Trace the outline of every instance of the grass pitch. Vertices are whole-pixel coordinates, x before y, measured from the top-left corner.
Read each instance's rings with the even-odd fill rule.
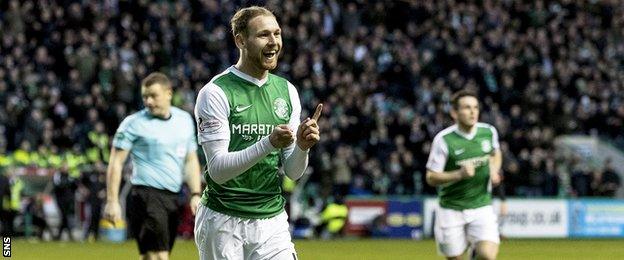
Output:
[[[330,241],[310,240],[294,240],[300,259],[316,259],[329,260],[358,259],[444,259],[437,255],[433,240],[414,241],[408,240],[365,240],[334,240]],[[602,240],[503,240],[500,250],[499,259],[624,259],[624,240]],[[134,242],[130,241],[122,244],[105,243],[55,242],[31,242],[23,240],[13,240],[11,251],[13,259],[83,259],[87,260],[104,259],[138,259],[138,251]],[[198,259],[198,254],[193,241],[178,240],[171,255],[171,259]]]

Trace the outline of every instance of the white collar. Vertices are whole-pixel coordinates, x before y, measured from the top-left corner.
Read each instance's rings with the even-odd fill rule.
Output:
[[[268,78],[268,76],[260,80],[249,75],[243,72],[238,69],[233,65],[229,69],[230,72],[243,79],[259,87],[261,87],[267,82]]]
[[[474,126],[470,133],[463,132],[456,123],[454,131],[459,135],[468,140],[472,140],[476,135],[477,131],[477,125]]]

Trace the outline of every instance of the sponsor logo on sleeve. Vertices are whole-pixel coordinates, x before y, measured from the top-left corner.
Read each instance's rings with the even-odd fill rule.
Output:
[[[207,118],[203,118],[199,117],[198,128],[199,132],[202,133],[209,134],[217,132],[222,126],[222,123],[217,119],[213,117]]]

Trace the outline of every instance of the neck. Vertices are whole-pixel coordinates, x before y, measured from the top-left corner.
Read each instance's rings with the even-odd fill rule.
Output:
[[[242,57],[237,63],[235,66],[237,69],[246,74],[259,80],[266,78],[268,74],[268,70],[261,69],[255,66],[254,66],[248,62],[243,61]]]
[[[465,125],[461,123],[458,122],[457,125],[458,125],[458,129],[462,132],[468,134],[472,133],[473,129],[475,128],[476,124],[471,126]]]
[[[171,113],[170,109],[166,109],[166,111],[164,113],[160,114],[152,114],[152,116],[160,119],[167,120],[171,118]]]

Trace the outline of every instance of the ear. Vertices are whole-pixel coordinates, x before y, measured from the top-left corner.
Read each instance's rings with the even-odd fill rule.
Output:
[[[168,88],[164,91],[167,93],[168,99],[170,99],[171,100],[173,96],[173,88],[171,87]]]
[[[451,116],[453,120],[456,120],[457,118],[457,110],[456,112],[455,108],[451,108],[450,113]]]
[[[237,47],[237,48],[242,49],[246,46],[245,45],[244,36],[240,33],[234,36],[235,43]]]

